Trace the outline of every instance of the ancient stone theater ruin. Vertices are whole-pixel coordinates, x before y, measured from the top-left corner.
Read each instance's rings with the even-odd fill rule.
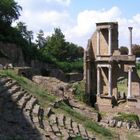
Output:
[[[125,100],[126,102],[130,101],[131,102],[135,102],[136,106],[139,106],[137,105],[139,93],[139,85],[140,81],[136,71],[135,64],[135,55],[132,54],[132,48],[131,50],[132,42],[132,27],[128,27],[128,35],[130,36],[129,43],[129,50],[128,55],[121,55],[121,54],[118,47],[118,23],[116,22],[106,22],[102,23],[96,23],[96,30],[92,36],[88,41],[88,45],[86,49],[84,59],[85,59],[84,68],[84,77],[86,81],[86,93],[88,97],[90,103],[94,104],[96,102],[97,105],[105,103],[112,105],[118,104],[121,100]],[[119,94],[117,84],[120,79],[127,79],[127,91],[128,92]]]

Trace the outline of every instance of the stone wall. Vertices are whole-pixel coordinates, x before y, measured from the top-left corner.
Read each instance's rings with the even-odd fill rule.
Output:
[[[20,47],[14,44],[8,43],[4,43],[0,42],[0,51],[7,57],[4,57],[0,58],[0,62],[2,65],[6,65],[7,63],[11,63],[15,66],[24,66],[24,64],[25,64],[23,55],[22,51]]]
[[[81,73],[69,73],[65,74],[62,70],[51,64],[46,63],[38,61],[39,60],[33,60],[31,64],[31,66],[33,70],[34,75],[40,75],[45,76],[54,77],[62,81],[66,82],[70,82],[81,81],[83,78],[83,74]]]

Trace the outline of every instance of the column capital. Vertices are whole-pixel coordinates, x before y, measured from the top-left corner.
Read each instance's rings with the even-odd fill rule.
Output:
[[[129,30],[132,31],[133,27],[128,27]]]
[[[98,32],[102,31],[98,28],[95,30]]]
[[[130,65],[128,68],[128,72],[131,71],[132,73],[133,69]]]
[[[113,69],[112,68],[111,64],[110,66],[108,66],[109,69]]]
[[[112,29],[111,25],[109,28],[108,26],[108,30],[112,30]]]

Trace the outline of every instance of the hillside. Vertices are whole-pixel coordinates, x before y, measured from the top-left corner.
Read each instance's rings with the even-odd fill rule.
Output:
[[[35,140],[35,139],[39,140],[48,139],[60,139],[64,140],[69,139],[95,139],[100,140],[117,139],[117,135],[109,130],[100,126],[96,122],[92,120],[88,117],[83,114],[81,114],[72,108],[67,102],[67,100],[62,100],[55,97],[42,88],[37,85],[31,81],[23,77],[21,77],[15,74],[14,71],[9,70],[5,70],[0,72],[1,77],[0,79],[0,83],[1,88],[0,92],[1,98],[0,103],[3,107],[1,112],[1,116],[0,120],[3,127],[1,135],[1,138],[6,140],[11,139],[23,139],[27,140],[31,139]]]

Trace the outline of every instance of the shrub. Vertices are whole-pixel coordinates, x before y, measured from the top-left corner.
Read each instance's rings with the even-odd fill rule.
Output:
[[[114,117],[114,119],[121,121],[136,122],[139,122],[139,118],[138,115],[132,113],[128,113],[120,112],[119,111],[118,116]]]

